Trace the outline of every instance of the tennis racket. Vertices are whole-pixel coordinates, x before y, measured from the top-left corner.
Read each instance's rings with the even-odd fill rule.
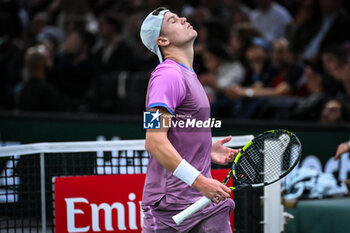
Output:
[[[225,178],[222,183],[226,185],[232,176],[233,178],[233,186],[230,190],[249,189],[254,189],[269,185],[285,177],[297,164],[301,156],[302,147],[300,142],[296,135],[286,130],[278,129],[276,130],[270,130],[260,134],[246,144],[237,155],[228,174]],[[186,219],[207,205],[211,203],[210,199],[204,196],[202,198],[184,210],[172,217],[177,225],[181,224]]]

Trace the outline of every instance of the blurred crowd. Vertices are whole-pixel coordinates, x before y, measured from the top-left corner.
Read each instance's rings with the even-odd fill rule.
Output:
[[[211,103],[213,116],[237,119],[256,119],[295,120],[337,124],[349,123],[350,87],[350,28],[349,2],[343,0],[210,0],[8,0],[0,0],[0,110],[85,113],[124,114],[138,114],[144,110],[145,93],[150,74],[158,63],[158,59],[142,45],[139,35],[140,25],[148,13],[160,6],[166,6],[179,15],[186,17],[199,34],[195,42],[195,54],[194,67]]]

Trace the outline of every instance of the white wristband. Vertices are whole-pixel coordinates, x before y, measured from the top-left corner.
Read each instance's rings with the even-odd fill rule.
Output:
[[[246,96],[249,97],[253,97],[254,95],[254,90],[251,88],[247,88],[245,92]]]
[[[173,175],[180,179],[186,183],[190,186],[192,186],[193,183],[200,173],[200,172],[185,160],[183,159],[177,167],[173,173]]]

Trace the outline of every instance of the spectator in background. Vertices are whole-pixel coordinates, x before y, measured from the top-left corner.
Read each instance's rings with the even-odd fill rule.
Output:
[[[248,63],[248,67],[245,78],[244,83],[243,81],[242,86],[247,87],[263,87],[266,82],[271,79],[272,71],[271,61],[270,57],[270,53],[271,49],[270,44],[268,41],[258,37],[254,37],[251,41],[249,46],[247,46],[245,57]],[[242,87],[237,85],[233,85],[233,86],[227,89],[227,95],[232,98],[238,98],[246,96],[245,91]]]
[[[54,26],[45,26],[37,36],[37,43],[45,45],[45,46],[49,51],[50,56],[51,54],[51,58],[50,58],[53,62],[53,67],[47,71],[47,78],[48,82],[53,83],[55,82],[55,77],[57,77],[57,74],[55,68],[56,64],[55,62],[55,58],[61,48],[63,40],[63,36],[61,30]]]
[[[23,47],[21,41],[17,38],[19,37],[20,29],[18,23],[18,18],[16,15],[12,15],[8,12],[4,12],[6,10],[11,12],[16,10],[16,6],[14,1],[0,2],[0,70],[0,109],[12,109],[14,106],[14,100],[13,96],[14,88],[15,84],[21,81],[22,53]]]
[[[38,34],[36,39],[39,43],[43,44],[50,49],[51,54],[56,55],[58,52],[60,48],[62,42],[63,36],[61,32],[57,27],[53,26],[47,26],[43,28],[42,29],[39,34]]]
[[[104,13],[98,17],[98,31],[100,38],[94,48],[94,55],[96,59],[97,65],[99,70],[106,73],[111,72],[115,72],[128,70],[132,70],[134,65],[133,62],[133,49],[131,44],[127,40],[123,39],[122,34],[124,22],[117,16],[116,12],[110,11]]]
[[[248,63],[248,67],[244,81],[241,85],[232,85],[226,88],[226,96],[230,99],[234,101],[234,109],[233,116],[237,112],[239,117],[246,118],[254,118],[265,100],[263,99],[250,99],[254,94],[253,88],[259,88],[263,87],[267,80],[271,80],[272,71],[273,71],[271,63],[270,54],[271,49],[268,41],[262,38],[256,37],[250,41],[250,45],[248,45],[246,50],[245,57]],[[250,98],[243,98],[248,97]]]
[[[251,11],[249,16],[251,22],[264,36],[267,40],[271,42],[278,38],[283,37],[284,35],[286,25],[291,22],[292,18],[288,10],[281,5],[271,0],[256,0],[257,9]]]
[[[94,38],[93,35],[86,31],[81,29],[75,29],[68,34],[66,40],[64,41],[62,51],[57,54],[54,73],[55,77],[53,81],[62,94],[63,93],[72,112],[79,111],[85,111],[87,107],[83,105],[86,101],[87,94],[91,86],[92,81],[96,72],[95,64],[91,54],[91,48],[94,42]]]
[[[343,76],[341,76],[345,74],[346,67],[348,53],[343,45],[333,45],[323,50],[321,56],[322,66],[322,70],[316,66],[311,64],[308,64],[305,69],[305,75],[309,92],[312,94],[319,94],[324,95],[330,97],[337,97],[341,98],[342,96],[346,95],[346,91],[345,87],[341,81]]]
[[[324,124],[341,124],[347,121],[347,117],[348,111],[343,103],[337,99],[329,99],[331,100],[327,101],[323,108],[321,113],[320,122]]]
[[[124,23],[118,14],[113,11],[108,11],[101,14],[98,18],[98,25],[99,39],[95,44],[93,51],[96,64],[97,73],[94,79],[93,88],[90,95],[89,102],[90,108],[95,112],[112,113],[123,112],[123,103],[119,100],[123,97],[119,94],[126,92],[125,87],[127,76],[127,72],[134,70],[135,62],[134,55],[135,57],[132,40],[123,38],[123,31]]]
[[[244,22],[249,22],[249,8],[243,4],[242,5],[242,1],[238,0],[223,0],[223,3],[224,5],[227,9],[228,20],[234,25]]]
[[[207,72],[204,64],[203,57],[203,53],[206,47],[206,45],[209,41],[209,38],[208,31],[205,24],[204,23],[210,16],[210,10],[203,6],[199,6],[191,12],[190,13],[188,17],[188,21],[192,22],[193,27],[197,29],[198,35],[194,45],[194,69],[196,70],[197,74],[201,74]]]
[[[281,38],[276,40],[273,45],[272,55],[272,59],[275,70],[272,79],[265,83],[265,88],[257,89],[255,95],[258,96],[270,96],[293,95],[305,95],[306,93],[303,77],[303,67],[299,62],[294,61],[292,52],[288,42],[285,38]]]
[[[75,1],[67,0],[53,0],[47,10],[51,15],[55,15],[56,21],[55,23],[60,30],[62,30],[64,37],[69,34],[71,30],[78,28],[82,28],[92,33],[97,33],[97,21],[95,16],[91,8],[92,2],[87,0],[73,0]]]
[[[232,27],[230,37],[228,44],[228,51],[230,55],[231,56],[239,60],[242,64],[246,65],[245,53],[246,53],[247,48],[254,37],[262,37],[262,34],[254,27],[249,23],[238,23]]]
[[[204,53],[204,61],[206,68],[208,72],[199,76],[199,80],[201,81],[202,85],[206,87],[210,87],[214,92],[222,90],[231,85],[239,85],[243,83],[245,72],[243,66],[238,62],[232,61],[225,49],[224,44],[216,41],[208,43],[208,44]]]
[[[305,46],[312,38],[317,32],[317,25],[320,20],[321,16],[320,15],[320,11],[318,1],[320,0],[301,0],[299,1],[293,1],[293,6],[291,11],[293,16],[293,21],[286,25],[285,32],[285,36],[290,42],[290,46],[292,50],[295,54],[297,59]]]
[[[330,73],[337,81],[341,83],[342,87],[337,90],[343,91],[342,92],[340,96],[349,102],[350,100],[350,46],[349,42],[344,44],[336,47],[336,48],[333,54],[333,63],[330,63],[329,59],[327,59],[326,54],[322,57],[325,63],[328,64],[328,68]],[[332,64],[334,65],[329,65]]]
[[[346,81],[347,79],[343,79],[342,72],[346,70],[346,66],[349,52],[346,48],[342,43],[341,45],[334,45],[330,46],[324,50],[321,55],[321,59],[323,67],[323,92],[331,96],[341,98],[346,96],[346,86],[349,85],[350,80]],[[348,96],[350,93],[349,89]]]
[[[137,11],[131,14],[130,14],[124,28],[124,34],[132,45],[133,51],[135,52],[133,59],[135,61],[135,65],[133,67],[133,71],[139,71],[147,73],[148,72],[150,73],[153,68],[158,64],[158,60],[154,56],[149,50],[147,50],[140,40],[140,31],[141,23],[144,17],[144,13],[141,11]]]
[[[306,80],[306,84],[309,95],[300,101],[295,111],[293,118],[297,120],[318,120],[323,108],[329,99],[330,98],[337,98],[344,99],[346,95],[345,87],[341,81],[339,74],[344,74],[346,69],[348,53],[343,45],[333,45],[323,50],[321,55],[322,69],[311,63],[306,64],[304,72]],[[335,78],[336,76],[340,79]]]
[[[218,42],[224,44],[225,46],[228,42],[230,37],[229,24],[221,17],[214,17],[209,14],[209,10],[203,7],[192,16],[192,17],[200,15],[205,18],[201,20],[194,20],[195,24],[194,27],[198,32],[198,37],[195,42],[194,48],[195,52],[194,57],[194,67],[197,73],[198,74],[202,74],[208,72],[206,69],[203,56],[206,49],[207,45],[212,42]]]
[[[204,22],[204,26],[206,30],[207,40],[210,41],[219,41],[225,44],[228,43],[230,36],[230,28],[228,22],[223,21],[223,18],[219,17],[208,17]]]
[[[213,71],[214,63],[208,64],[208,60],[218,61],[216,57],[208,58],[206,48],[214,41],[221,41],[229,56],[242,64],[245,71],[245,77],[243,83],[223,88],[228,90],[224,93],[220,87],[219,95],[225,97],[230,93],[230,106],[241,101],[263,101],[266,107],[266,98],[245,98],[249,95],[257,95],[259,85],[274,91],[283,86],[283,82],[274,88],[285,72],[284,53],[281,49],[277,59],[272,51],[273,66],[268,58],[262,66],[258,58],[269,57],[269,50],[260,45],[261,50],[252,47],[252,38],[257,37],[273,42],[284,34],[289,42],[289,47],[294,53],[291,64],[299,65],[297,61],[306,63],[304,77],[292,85],[292,91],[286,93],[290,99],[302,85],[304,81],[307,86],[308,96],[302,99],[296,108],[310,109],[297,119],[318,121],[324,105],[329,98],[338,98],[346,104],[350,102],[350,69],[346,51],[338,48],[342,41],[350,40],[349,17],[343,6],[348,3],[343,0],[307,0],[285,1],[259,0],[227,0],[217,1],[213,0],[187,1],[153,0],[149,1],[77,0],[53,0],[19,1],[12,0],[0,2],[0,109],[13,109],[17,100],[18,93],[24,70],[23,58],[27,48],[39,43],[45,45],[51,55],[55,57],[53,68],[46,72],[46,82],[53,84],[63,92],[62,98],[70,99],[70,111],[85,111],[88,103],[89,111],[109,113],[125,113],[125,100],[133,99],[130,90],[136,86],[140,88],[145,85],[137,79],[147,76],[157,63],[157,59],[140,44],[138,29],[146,9],[151,10],[162,4],[175,6],[177,13],[187,15],[198,34],[195,44],[194,68],[199,76],[203,77]],[[60,50],[68,44],[78,44],[71,39],[71,33],[75,35],[78,28],[91,32],[96,42],[93,48],[92,56],[87,55],[87,60],[95,59],[93,65],[87,69],[78,67],[87,67],[84,59],[80,60],[72,54]],[[208,77],[207,84],[215,86],[215,80]],[[289,20],[288,13],[284,7],[289,9],[294,18]],[[315,55],[303,59],[305,52]],[[79,50],[84,47],[80,43],[73,50]],[[87,93],[89,102],[84,104]],[[94,65],[96,73],[91,70]],[[219,96],[214,94],[213,100]],[[87,92],[88,86],[93,87]],[[219,77],[217,73],[211,76]]]
[[[206,92],[209,98],[209,102],[213,105],[213,112],[220,110],[217,108],[222,108],[226,109],[226,107],[220,105],[225,105],[227,102],[225,94],[225,89],[230,86],[235,85],[241,85],[244,79],[245,73],[244,67],[242,65],[239,61],[232,61],[225,49],[224,44],[216,41],[207,44],[206,50],[204,51],[203,56],[204,62],[207,72],[198,76],[198,77]],[[220,113],[214,113],[215,115]]]
[[[319,70],[307,64],[304,70],[304,75],[306,80],[306,84],[308,92],[308,96],[300,100],[295,109],[293,114],[291,118],[295,120],[310,121],[319,121],[320,112],[323,106],[328,99],[327,94],[323,93],[324,85],[324,80]]]
[[[38,35],[39,35],[43,28],[47,26],[49,21],[48,14],[45,12],[37,12],[33,17],[33,19],[30,24],[30,26],[27,32],[24,34],[26,42],[26,46],[32,46],[36,44]]]
[[[55,112],[64,110],[63,100],[57,89],[46,81],[46,72],[47,68],[51,66],[51,61],[48,52],[47,48],[43,45],[38,45],[29,48],[26,53],[25,60],[25,65],[28,70],[29,74],[29,80],[25,82],[19,94],[19,109],[24,111]]]
[[[297,96],[306,95],[306,89],[305,82],[303,79],[303,66],[293,60],[293,54],[289,46],[289,42],[284,38],[276,40],[273,45],[272,54],[273,68],[270,69],[269,75],[264,78],[260,78],[256,84],[248,88],[244,88],[237,86],[232,89],[235,95],[241,97],[267,97],[293,95]],[[260,113],[259,117],[270,117],[274,116],[276,118],[288,118],[291,110],[295,106],[297,99],[288,97],[289,98],[275,99],[267,99]]]
[[[323,95],[331,97],[339,97],[344,95],[345,91],[343,86],[341,82],[336,80],[333,74],[335,74],[339,71],[341,64],[345,64],[347,53],[341,45],[333,45],[323,50],[321,56],[322,66],[321,68],[311,63],[307,63],[305,70],[306,83],[310,94],[314,94]]]
[[[318,22],[317,26],[318,30],[317,32],[305,47],[302,54],[303,59],[315,62],[318,60],[319,51],[333,44],[341,43],[345,41],[350,39],[350,31],[345,29],[349,27],[350,21],[349,15],[341,9],[342,0],[319,0],[322,18]]]

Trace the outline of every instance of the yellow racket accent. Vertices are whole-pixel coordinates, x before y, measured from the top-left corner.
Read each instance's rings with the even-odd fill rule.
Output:
[[[270,133],[281,132],[286,133],[291,136],[293,136],[293,133],[289,132],[291,131],[285,130],[270,130],[266,132]]]
[[[242,154],[243,153],[239,152],[236,157],[234,161],[234,162],[236,165],[238,161],[242,155]],[[247,143],[242,149],[242,151],[244,151],[254,142],[251,141]]]

